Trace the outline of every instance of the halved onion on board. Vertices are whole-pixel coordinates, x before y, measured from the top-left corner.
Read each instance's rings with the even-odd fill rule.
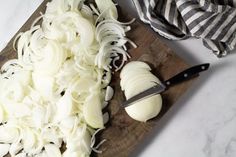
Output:
[[[150,72],[151,69],[146,63],[138,61],[135,61],[128,63],[122,70],[120,75],[121,79],[121,88],[124,92],[126,97],[126,99],[128,99],[154,86],[159,83],[160,83],[160,80],[154,75]],[[129,116],[135,120],[139,121],[144,122],[157,116],[161,110],[162,106],[162,98],[160,94],[153,96],[137,102],[125,108],[126,111]]]

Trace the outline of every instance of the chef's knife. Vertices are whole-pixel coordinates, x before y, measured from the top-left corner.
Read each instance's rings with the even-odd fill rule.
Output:
[[[124,107],[127,107],[133,104],[138,101],[145,99],[154,95],[160,94],[162,92],[169,88],[169,87],[184,81],[189,80],[189,79],[199,75],[199,73],[205,71],[209,68],[210,64],[208,63],[204,63],[206,64],[197,65],[189,68],[181,72],[174,76],[162,83],[156,83],[158,84],[154,86],[132,97],[126,101],[122,103],[123,108]]]

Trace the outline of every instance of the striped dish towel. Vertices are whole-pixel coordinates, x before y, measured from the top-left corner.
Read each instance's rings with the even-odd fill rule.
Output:
[[[142,21],[150,24],[153,29],[161,35],[169,39],[176,40],[185,39],[191,37],[201,38],[205,46],[210,49],[219,57],[225,56],[230,51],[234,49],[236,45],[236,0],[133,0],[139,16]]]

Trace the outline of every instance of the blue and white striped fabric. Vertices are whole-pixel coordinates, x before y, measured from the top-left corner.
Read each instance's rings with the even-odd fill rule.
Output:
[[[210,49],[219,57],[225,56],[230,51],[234,49],[236,45],[236,0],[133,0],[140,18],[144,22],[150,24],[153,29],[161,35],[169,39],[176,40],[185,39],[191,37],[202,38],[203,43],[206,47]]]

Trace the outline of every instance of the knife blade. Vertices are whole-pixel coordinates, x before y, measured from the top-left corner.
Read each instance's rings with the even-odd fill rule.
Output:
[[[126,101],[122,103],[122,107],[127,107],[135,103],[136,102],[150,97],[161,93],[166,90],[170,87],[174,85],[190,79],[194,77],[199,75],[199,73],[204,71],[208,70],[208,69],[210,65],[209,63],[204,63],[206,64],[202,64],[191,67],[181,72],[167,80],[162,83],[156,83],[158,84],[154,86],[132,97]]]

